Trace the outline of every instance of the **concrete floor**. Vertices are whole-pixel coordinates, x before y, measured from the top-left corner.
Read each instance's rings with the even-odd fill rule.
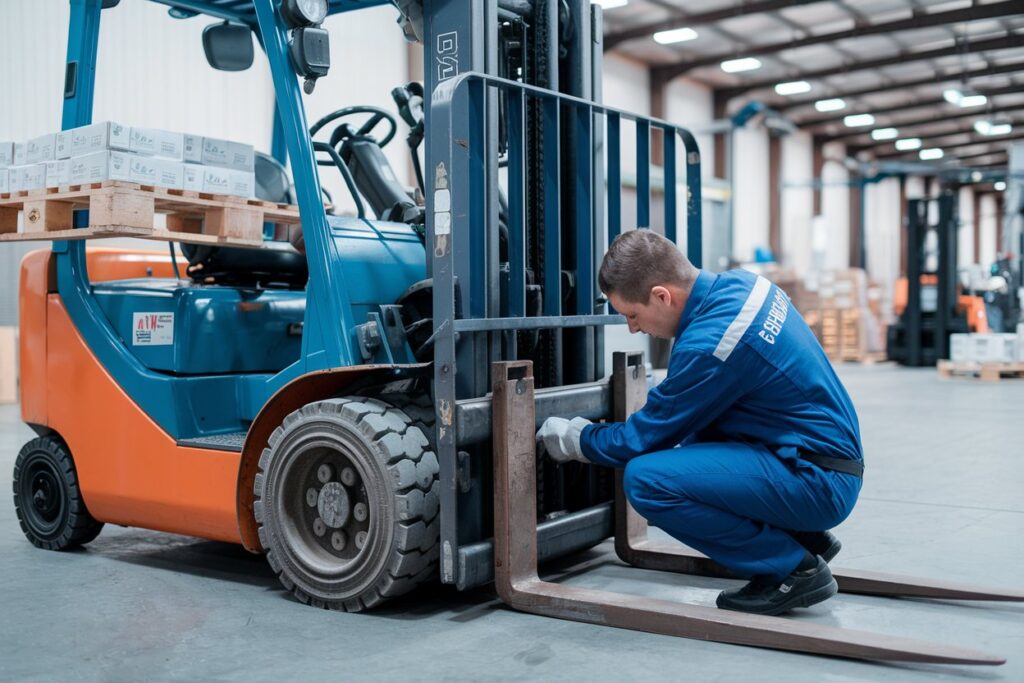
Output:
[[[1024,681],[1024,605],[963,604],[842,596],[792,617],[798,620],[956,644],[1001,654],[1010,660],[1002,667],[880,665],[679,639],[530,616],[503,607],[489,588],[461,594],[447,589],[423,590],[374,613],[357,615],[320,611],[300,605],[285,594],[264,561],[233,546],[140,530],[108,527],[84,552],[55,553],[36,550],[22,537],[8,492],[0,500],[0,680],[307,680],[324,677],[334,680],[584,680],[929,681],[940,678]],[[860,504],[838,532],[845,546],[835,565],[1019,588],[1024,562],[1024,462],[1022,458],[1024,382],[939,381],[934,370],[844,366],[840,372],[859,410],[869,470]],[[608,542],[557,569],[556,574],[569,584],[712,605],[718,590],[735,583],[631,569],[617,562]],[[16,452],[32,434],[19,421],[16,406],[0,406],[0,477],[9,478]]]

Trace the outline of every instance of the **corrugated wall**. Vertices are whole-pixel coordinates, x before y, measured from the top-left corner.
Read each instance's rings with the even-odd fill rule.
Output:
[[[273,116],[273,92],[269,69],[258,47],[253,68],[241,73],[216,72],[206,64],[201,42],[202,29],[214,19],[201,16],[182,21],[169,18],[166,6],[142,0],[123,0],[117,8],[103,11],[93,118],[240,140],[265,151],[269,150]],[[0,0],[0,140],[23,140],[60,129],[63,81],[69,11],[67,0]],[[408,80],[407,47],[395,22],[397,11],[387,6],[331,17],[325,25],[331,31],[332,71],[306,100],[309,122],[339,108],[356,104],[372,104],[394,111],[389,89]],[[0,325],[16,324],[17,266],[23,254],[46,243],[0,244]],[[410,178],[403,123],[398,135],[385,151],[401,177]],[[344,212],[353,207],[338,172],[323,171],[322,181]],[[148,243],[150,248],[163,248],[160,244]]]

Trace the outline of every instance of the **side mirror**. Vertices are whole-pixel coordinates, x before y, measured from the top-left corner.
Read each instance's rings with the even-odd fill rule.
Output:
[[[205,27],[202,36],[203,47],[207,61],[215,69],[226,71],[244,71],[252,65],[254,58],[254,51],[250,27],[230,23],[226,21],[222,23],[212,24]]]

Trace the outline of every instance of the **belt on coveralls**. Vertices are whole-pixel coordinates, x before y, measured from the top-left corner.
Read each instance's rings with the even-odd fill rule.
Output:
[[[861,478],[864,470],[864,465],[862,461],[824,456],[810,453],[805,453],[801,451],[799,455],[800,458],[818,466],[820,469],[831,470],[853,475]]]

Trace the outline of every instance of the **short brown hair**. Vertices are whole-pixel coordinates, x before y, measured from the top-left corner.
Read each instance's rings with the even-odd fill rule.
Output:
[[[614,293],[629,303],[647,304],[652,288],[659,285],[673,284],[687,288],[692,286],[698,271],[673,242],[649,229],[635,229],[621,234],[613,241],[603,259],[598,276],[599,287],[606,294]]]

